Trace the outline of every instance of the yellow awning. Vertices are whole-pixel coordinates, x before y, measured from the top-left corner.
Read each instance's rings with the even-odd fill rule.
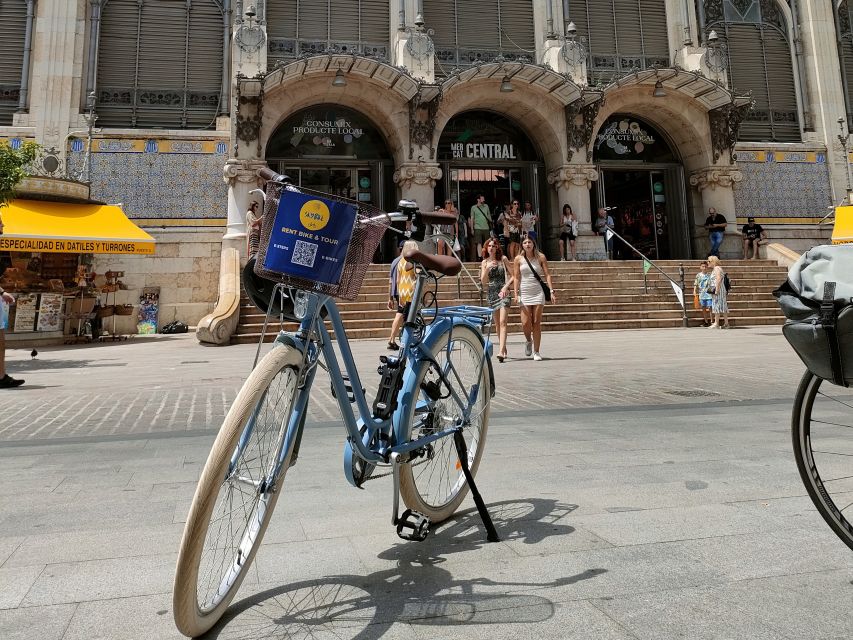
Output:
[[[4,228],[0,240],[0,251],[127,254],[154,254],[155,242],[152,237],[129,220],[118,205],[74,204],[29,200],[14,200],[0,210]]]
[[[832,237],[832,243],[836,244],[853,243],[853,206],[840,206],[835,209],[835,220]]]

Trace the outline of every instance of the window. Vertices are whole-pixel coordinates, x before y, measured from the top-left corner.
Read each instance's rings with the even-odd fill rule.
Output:
[[[729,86],[735,93],[751,92],[756,106],[741,125],[739,139],[745,141],[797,142],[801,140],[794,70],[786,17],[776,0],[705,0],[706,30],[715,30],[726,48],[728,59]]]
[[[588,50],[588,74],[590,83],[594,85],[607,84],[628,73],[649,68],[670,66],[666,6],[666,0],[571,0],[567,19],[575,23],[577,34]]]
[[[11,125],[13,114],[18,108],[20,95],[25,37],[27,8],[24,0],[0,0],[0,40],[3,44],[3,54],[0,58],[0,125]]]
[[[390,31],[388,0],[268,0],[267,7],[268,54],[270,59],[291,59],[301,54],[334,52],[355,53],[384,60],[388,59]]]
[[[426,26],[434,30],[436,75],[440,77],[447,76],[454,68],[464,68],[481,61],[488,62],[500,56],[509,61],[533,62],[536,58],[536,47],[533,4],[532,0],[425,0],[423,9]]]
[[[214,127],[217,114],[227,109],[227,105],[221,105],[224,51],[223,18],[220,4],[215,0],[107,0],[102,12],[97,69],[98,126],[111,127],[139,127],[204,129]]]

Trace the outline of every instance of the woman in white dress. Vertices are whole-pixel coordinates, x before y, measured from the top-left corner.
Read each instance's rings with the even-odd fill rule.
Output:
[[[557,302],[546,258],[537,248],[534,240],[528,237],[523,240],[521,253],[514,260],[514,272],[513,282],[515,290],[515,298],[519,301],[523,331],[526,339],[525,354],[529,358],[532,354],[534,361],[541,361],[540,349],[541,339],[541,326],[545,301],[544,291],[540,280],[546,284],[551,290],[551,303]]]

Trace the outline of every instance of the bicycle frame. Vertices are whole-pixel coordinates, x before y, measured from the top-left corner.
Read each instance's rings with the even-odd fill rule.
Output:
[[[408,416],[416,397],[402,391],[392,417],[384,420],[374,418],[363,389],[338,307],[331,297],[300,290],[304,313],[297,332],[280,332],[274,342],[292,346],[304,354],[301,380],[297,388],[290,417],[284,435],[275,466],[268,479],[277,478],[294,444],[300,437],[314,376],[321,354],[328,371],[347,434],[347,452],[345,456],[345,470],[348,482],[356,484],[349,471],[353,455],[372,465],[388,464],[393,454],[407,454],[441,438],[452,436],[458,425],[408,442]],[[439,309],[434,314],[413,303],[403,329],[401,366],[406,367],[401,389],[411,389],[424,368],[433,366],[432,352],[438,339],[446,332],[460,326],[472,328],[481,339],[483,348],[478,377],[485,365],[491,367],[492,344],[481,334],[481,327],[491,320],[492,309],[485,307],[462,306]],[[469,419],[471,406],[481,389],[475,384],[470,398],[460,398],[453,388],[449,387],[453,400],[463,410],[464,420]],[[430,277],[426,271],[419,268],[413,299],[421,301],[425,284]],[[232,459],[236,460],[248,440],[254,421],[253,414]],[[324,309],[332,325],[340,353],[339,359],[321,314]],[[434,316],[433,322],[425,328],[416,323],[421,311]],[[380,440],[374,449],[368,445],[379,431],[389,437]],[[444,366],[443,375],[456,375],[451,364]],[[348,393],[352,394],[360,418],[356,418]],[[348,378],[352,390],[347,389],[344,373]],[[417,330],[423,330],[423,335],[417,340]],[[361,426],[366,428],[365,434],[360,433]]]

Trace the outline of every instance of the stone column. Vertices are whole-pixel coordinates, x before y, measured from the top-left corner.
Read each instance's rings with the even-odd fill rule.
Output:
[[[689,179],[690,185],[700,193],[702,205],[701,210],[695,210],[692,231],[696,254],[701,257],[707,254],[709,247],[708,235],[704,225],[709,209],[713,207],[727,218],[726,235],[720,252],[724,256],[740,258],[742,254],[741,240],[738,234],[734,194],[735,186],[743,181],[743,173],[734,166],[712,166],[693,172]]]
[[[591,164],[572,164],[562,166],[548,174],[547,180],[556,190],[559,203],[558,215],[561,215],[563,204],[569,204],[578,220],[579,224],[579,233],[591,233],[591,221],[592,217],[590,192],[593,182],[597,181],[599,176],[596,167]],[[551,223],[557,224],[558,220]]]
[[[422,211],[432,211],[434,206],[434,189],[438,180],[442,178],[442,171],[438,163],[418,161],[404,163],[398,167],[393,176],[394,182],[401,188],[401,197],[407,199],[416,201]]]
[[[267,166],[264,160],[249,160],[229,159],[226,163],[223,170],[223,177],[228,186],[228,212],[226,233],[223,237],[223,248],[231,247],[236,248],[245,258],[246,248],[246,222],[245,215],[251,200],[258,196],[249,196],[252,190],[259,188],[259,181],[256,174],[257,170]]]

